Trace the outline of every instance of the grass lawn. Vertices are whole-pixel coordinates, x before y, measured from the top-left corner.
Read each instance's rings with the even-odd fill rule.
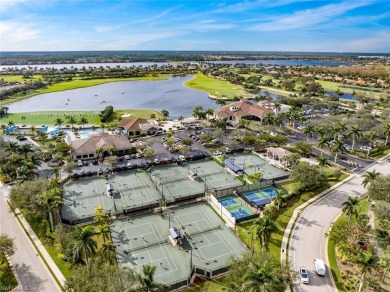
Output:
[[[25,78],[21,75],[1,75],[0,78],[0,80],[4,80],[6,82],[18,82],[31,81],[35,81],[42,78],[42,75],[34,75],[30,78]]]
[[[9,267],[8,262],[4,254],[0,253],[0,290],[3,291],[10,291],[15,287],[18,285],[18,284],[14,275],[11,268]]]
[[[84,80],[76,77],[71,81],[66,81],[59,83],[54,84],[38,90],[25,94],[18,94],[10,98],[5,99],[0,101],[0,106],[2,106],[34,96],[40,94],[68,90],[87,87],[94,86],[111,82],[126,81],[141,81],[160,80],[164,80],[168,78],[168,75],[161,75],[156,77],[150,76],[145,77],[127,78],[116,78],[98,79]],[[24,79],[20,76],[14,75],[4,75],[0,77],[6,79],[9,81],[28,81],[37,79],[40,75],[34,76],[34,79]]]
[[[60,117],[64,122],[63,126],[67,124],[65,116],[72,116],[76,118],[76,120],[80,120],[81,117],[85,117],[88,121],[87,125],[88,124],[97,125],[101,124],[99,116],[100,111],[38,111],[40,112],[18,113],[11,113],[5,116],[0,118],[0,124],[7,124],[11,121],[19,125],[44,125],[55,125],[55,120]],[[125,114],[129,115],[128,118],[142,118],[149,119],[151,114],[155,114],[157,118],[162,117],[157,111],[153,110],[146,110],[119,110],[114,112],[116,115],[118,117]],[[111,121],[107,122],[110,123]]]
[[[337,259],[335,251],[335,243],[333,239],[332,241],[332,230],[330,233],[327,250],[328,250],[328,258],[330,267],[336,286],[339,291],[347,291],[347,290],[344,286],[343,281],[340,274],[340,270],[338,265],[337,263]],[[364,198],[364,199],[360,201],[360,208],[359,212],[362,214],[367,214],[368,209],[370,205],[368,198]],[[348,220],[347,215],[346,217],[343,213],[335,222],[340,222]],[[355,216],[351,216],[351,221],[356,221]]]
[[[282,239],[284,234],[285,229],[287,225],[293,214],[294,210],[302,204],[328,188],[341,181],[346,178],[348,174],[343,173],[341,177],[337,181],[335,178],[331,177],[328,178],[328,186],[317,189],[313,191],[309,191],[301,193],[295,196],[289,201],[285,205],[281,210],[275,222],[277,228],[276,232],[272,233],[271,239],[269,243],[269,249],[271,253],[278,258],[280,257]],[[251,230],[253,225],[253,221],[249,221],[244,223],[237,226],[237,231],[238,235],[243,242],[249,247],[253,237],[254,248],[255,252],[261,250],[261,246],[259,242],[256,238],[255,229]],[[280,186],[290,193],[298,192],[297,191],[299,184],[295,182],[286,182]],[[333,170],[329,170],[330,172]]]
[[[219,97],[223,97],[224,96],[232,100],[235,96],[242,96],[249,97],[253,95],[248,93],[239,85],[232,84],[226,81],[223,81],[208,77],[200,73],[196,77],[196,78],[186,82],[185,85],[191,88],[200,90],[205,91],[212,95]]]

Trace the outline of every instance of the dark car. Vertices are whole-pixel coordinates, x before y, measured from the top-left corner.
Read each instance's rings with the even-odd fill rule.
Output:
[[[83,161],[83,166],[88,166],[89,165],[89,161]]]
[[[100,175],[104,174],[103,173],[103,169],[102,168],[98,168],[97,174]]]
[[[22,136],[16,139],[19,141],[26,141],[27,139],[28,138]]]
[[[92,176],[93,174],[91,170],[86,170],[85,173],[86,176]]]

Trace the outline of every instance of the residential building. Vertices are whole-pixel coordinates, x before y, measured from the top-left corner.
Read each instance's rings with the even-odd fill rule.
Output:
[[[131,143],[126,136],[122,135],[111,135],[107,133],[102,134],[96,134],[84,139],[79,139],[71,142],[71,154],[73,158],[78,160],[85,159],[94,159],[98,157],[97,151],[98,147],[102,149],[101,157],[109,156],[109,151],[113,150],[113,154],[114,153],[118,155],[123,155],[129,151],[133,147]]]
[[[159,130],[158,124],[150,123],[148,120],[140,118],[135,118],[137,119],[122,119],[119,123],[119,128],[121,128],[123,133],[130,136],[138,136],[143,134],[150,135],[154,134],[155,133]]]
[[[258,102],[257,105],[270,109],[274,112],[275,116],[279,115],[281,113],[286,113],[290,111],[291,107],[291,106],[284,104],[279,104],[279,106],[275,106],[275,103],[267,100],[265,100]]]
[[[274,114],[273,110],[250,102],[243,98],[241,101],[234,102],[230,104],[224,106],[218,109],[214,110],[214,114],[213,118],[217,120],[221,120],[226,119],[228,124],[234,127],[238,126],[242,117],[248,120],[254,120],[262,122],[262,121],[268,113]]]

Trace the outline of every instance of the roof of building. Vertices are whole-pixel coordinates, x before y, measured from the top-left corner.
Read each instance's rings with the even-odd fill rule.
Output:
[[[125,130],[130,131],[135,131],[140,129],[140,125],[143,124],[147,124],[148,122],[146,119],[138,118],[134,119],[122,119],[119,123],[119,127],[123,127]]]
[[[282,158],[287,155],[290,155],[291,153],[290,151],[283,149],[285,148],[277,147],[270,147],[266,148],[266,150],[274,155],[276,155],[280,158]]]
[[[124,150],[129,149],[133,146],[126,136],[120,135],[111,135],[107,133],[103,134],[92,135],[85,139],[81,139],[72,141],[71,145],[72,149],[72,155],[79,155],[95,153],[97,148],[102,148],[103,150],[107,150],[111,147],[115,147],[117,151],[118,150]]]
[[[259,105],[253,104],[247,101],[243,100],[242,101],[238,101],[224,106],[220,108],[215,110],[214,113],[217,115],[221,115],[232,116],[241,117],[251,115],[256,116],[260,118],[264,118],[265,117],[267,113],[272,113],[274,112],[270,109],[266,108]],[[235,107],[238,109],[234,110],[231,109]]]

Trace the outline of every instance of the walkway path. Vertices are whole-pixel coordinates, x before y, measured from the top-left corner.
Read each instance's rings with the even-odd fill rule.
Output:
[[[8,193],[7,187],[3,187],[0,183],[0,233],[9,235],[14,241],[16,249],[14,254],[11,258],[11,264],[12,264],[20,282],[18,289],[15,291],[41,292],[43,291],[48,292],[61,291],[60,289],[42,260],[33,246],[31,242],[11,211],[9,210],[6,197]]]
[[[286,250],[288,238],[290,234],[290,242],[288,248],[288,255],[294,266],[297,269],[302,266],[306,267],[309,272],[310,284],[306,285],[300,285],[298,291],[335,291],[336,289],[330,274],[327,251],[327,235],[330,229],[331,225],[341,213],[341,204],[350,196],[362,198],[366,191],[361,184],[364,178],[359,174],[354,174],[342,184],[334,186],[331,190],[325,191],[326,195],[323,193],[317,196],[305,204],[295,211],[285,231],[282,244],[282,258],[286,257]],[[313,260],[316,258],[323,259],[327,267],[327,273],[324,278],[317,276],[314,271],[314,265]],[[384,175],[390,174],[390,163],[382,158],[377,164],[369,168],[369,170],[375,170],[380,172]],[[298,218],[294,226],[293,225],[296,218]]]

